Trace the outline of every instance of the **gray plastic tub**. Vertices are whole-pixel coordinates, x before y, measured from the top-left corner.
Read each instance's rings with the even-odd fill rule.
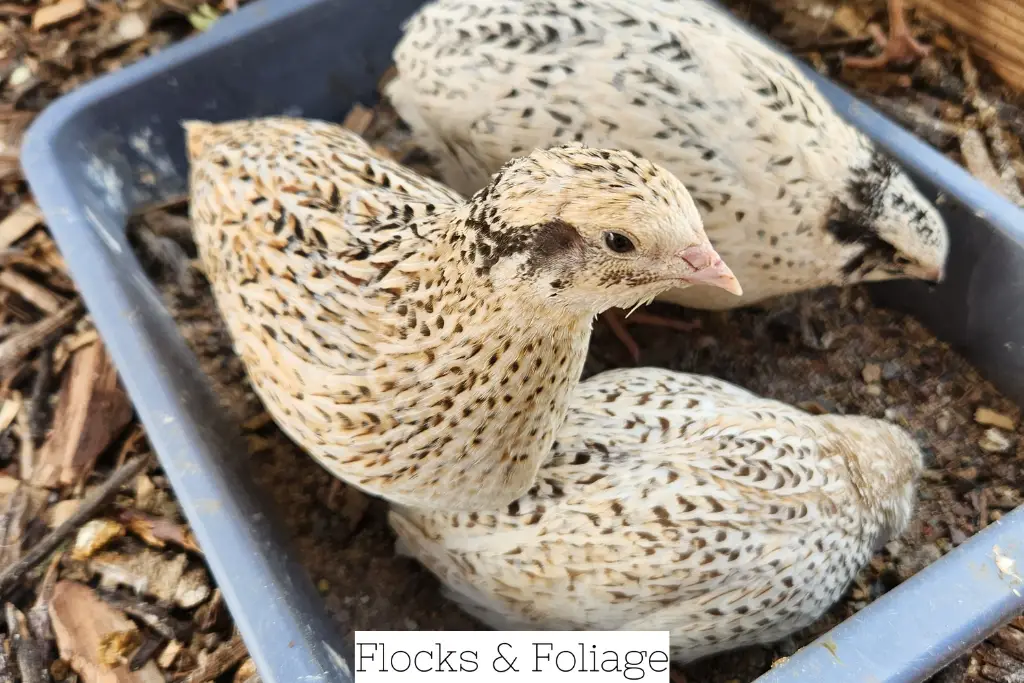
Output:
[[[400,24],[420,3],[416,0],[262,0],[222,20],[208,32],[71,93],[48,108],[30,128],[23,146],[22,163],[33,191],[171,481],[242,634],[266,683],[349,680],[350,643],[340,639],[304,569],[290,558],[294,555],[245,469],[241,436],[219,409],[209,384],[126,241],[125,226],[132,208],[185,192],[187,179],[180,120],[194,118],[217,120],[284,113],[339,121],[355,102],[372,102],[377,77],[387,68]],[[874,290],[884,303],[912,313],[942,338],[957,346],[1002,392],[1024,402],[1024,214],[917,139],[815,75],[840,111],[899,158],[929,194],[945,196],[941,206],[954,234],[947,281],[934,290],[917,283],[890,284]],[[764,676],[763,681],[893,682],[922,681],[1024,608],[1024,511],[1018,509]]]

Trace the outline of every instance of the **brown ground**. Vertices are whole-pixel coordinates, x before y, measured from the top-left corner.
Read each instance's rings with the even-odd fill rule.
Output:
[[[816,411],[866,414],[901,422],[926,446],[930,468],[922,484],[917,515],[907,535],[889,545],[858,578],[846,599],[809,631],[775,648],[755,649],[688,667],[688,679],[698,683],[747,682],[766,670],[775,657],[788,653],[906,579],[1024,500],[1024,445],[1019,410],[984,381],[965,360],[908,317],[874,307],[861,290],[819,292],[778,302],[768,307],[724,314],[684,313],[670,306],[657,306],[657,312],[701,320],[702,330],[688,335],[655,328],[635,328],[645,364],[716,375],[768,396]],[[319,583],[330,611],[358,629],[463,629],[477,626],[439,596],[436,582],[411,561],[395,558],[382,504],[344,488],[294,446],[271,424],[248,386],[201,276],[176,272],[169,264],[182,263],[166,246],[177,243],[193,258],[185,221],[178,210],[149,214],[132,230],[144,259],[183,331],[249,439],[256,477],[288,513],[286,521],[305,564]],[[974,90],[954,43],[940,27],[928,25],[925,36],[939,46],[936,57],[905,73],[841,74],[835,68],[841,49],[867,49],[835,27],[835,18],[810,19],[797,0],[734,0],[732,7],[784,41],[879,103],[906,115],[908,104],[918,107],[915,128],[959,162],[968,157],[976,174],[979,156],[963,130],[981,131],[982,149],[1008,195],[1020,162],[1019,116],[1011,95],[982,75],[983,89]],[[48,496],[29,486],[18,535],[3,531],[19,504],[10,492],[18,478],[27,479],[19,448],[37,430],[36,446],[45,444],[54,409],[47,397],[58,395],[70,338],[88,344],[89,322],[79,322],[73,335],[43,342],[26,363],[6,371],[5,401],[21,391],[26,419],[13,421],[0,435],[0,501],[12,507],[0,520],[0,535],[15,551],[0,549],[0,561],[26,553],[42,537],[40,518],[60,499],[77,499],[92,466],[78,468],[78,481]],[[149,474],[155,493],[139,484],[98,513],[129,526],[129,534],[105,546],[117,558],[138,557],[146,547],[168,538],[167,557],[187,549],[190,566],[200,566],[201,555],[191,548],[164,478]],[[160,667],[165,676],[194,670],[220,642],[231,638],[230,621],[216,614],[216,595],[161,616],[191,623],[179,636],[187,652]],[[1024,629],[1022,620],[947,674],[946,683],[985,681],[1012,683],[1024,674]],[[18,243],[39,242],[29,252],[38,263],[20,269],[66,299],[73,297],[45,235],[38,230]],[[597,324],[586,374],[629,364],[628,357],[604,325]],[[134,425],[112,431],[97,467],[106,471],[127,452],[146,448],[132,442]],[[380,108],[368,134],[400,154],[408,153],[386,107]],[[47,585],[37,571],[4,598],[26,612],[40,593],[48,601]],[[22,294],[10,294],[2,324],[25,324],[46,317]],[[88,580],[97,559],[79,560],[58,553],[51,578]],[[974,419],[977,408],[990,408],[1014,425],[992,436]],[[125,515],[139,509],[174,528],[149,537]],[[211,672],[231,671],[243,653],[231,650]],[[978,106],[979,96],[1002,105],[1005,122]],[[50,663],[56,656],[45,632],[35,636]],[[863,5],[879,10],[880,3],[851,2],[842,7],[869,16]],[[11,647],[17,623],[0,638],[0,655]],[[164,646],[149,628],[142,628],[144,642],[155,640],[158,659]],[[53,349],[54,367],[47,378],[44,349]],[[107,475],[94,474],[87,484],[98,485]]]

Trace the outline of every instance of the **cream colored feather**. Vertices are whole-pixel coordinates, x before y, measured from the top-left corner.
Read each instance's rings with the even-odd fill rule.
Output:
[[[576,146],[537,152],[510,163],[468,203],[446,188],[376,154],[359,137],[335,125],[286,117],[215,124],[188,124],[192,216],[199,253],[219,307],[257,393],[284,431],[332,472],[353,485],[396,502],[457,510],[505,504],[528,490],[564,418],[569,395],[579,378],[594,315],[611,306],[629,306],[688,281],[714,282],[736,289],[736,280],[709,245],[692,200],[677,179],[652,164],[627,153]]]
[[[884,421],[860,417],[815,416],[712,378],[647,368],[607,371],[580,384],[574,392],[567,419],[531,491],[505,509],[467,513],[394,508],[389,518],[403,548],[439,577],[449,596],[467,611],[494,628],[573,630],[670,630],[674,660],[685,662],[735,647],[775,641],[813,622],[837,600],[877,547],[904,530],[912,513],[923,454],[907,432]]]
[[[700,209],[709,237],[744,286],[742,298],[708,287],[669,290],[659,298],[695,308],[728,309],[781,295],[830,285],[904,277],[941,279],[948,248],[947,230],[939,214],[886,155],[839,116],[788,56],[762,44],[727,15],[699,0],[435,0],[410,19],[394,55],[399,73],[385,91],[422,146],[438,158],[444,181],[464,193],[475,191],[508,158],[565,140],[628,149],[662,164],[686,185]]]

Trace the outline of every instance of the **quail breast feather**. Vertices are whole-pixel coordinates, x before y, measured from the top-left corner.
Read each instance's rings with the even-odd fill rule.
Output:
[[[579,379],[594,315],[611,306],[634,306],[673,286],[699,281],[739,291],[735,277],[710,246],[691,198],[675,176],[630,153],[573,146],[535,152],[508,163],[470,200],[377,154],[355,134],[330,123],[276,117],[216,124],[186,123],[190,164],[190,210],[200,258],[235,345],[258,395],[283,430],[336,476],[371,493],[405,504],[467,511],[506,504],[528,489],[564,417],[570,392]]]
[[[505,508],[471,513],[417,510],[396,505],[389,514],[401,551],[417,559],[439,578],[448,596],[476,618],[496,629],[607,630],[670,630],[673,660],[682,663],[741,646],[773,642],[815,621],[839,598],[879,545],[902,533],[911,518],[922,461],[921,450],[906,431],[885,421],[861,417],[813,416],[786,404],[766,399],[717,379],[651,368],[608,371],[578,384],[551,453],[528,493]]]
[[[673,288],[658,298],[700,309],[729,309],[781,295],[824,286],[906,277],[941,281],[948,248],[948,231],[939,213],[895,163],[840,116],[790,58],[756,39],[726,14],[700,0],[434,0],[409,19],[394,54],[398,72],[385,92],[418,140],[437,160],[445,182],[462,192],[473,192],[507,159],[532,149],[571,140],[594,146],[627,149],[663,165],[683,182],[697,203],[711,242],[744,284],[742,297],[712,287]]]

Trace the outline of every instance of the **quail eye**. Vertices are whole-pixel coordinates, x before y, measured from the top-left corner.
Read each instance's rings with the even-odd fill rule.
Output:
[[[911,265],[912,261],[908,258],[903,256],[898,255],[894,257],[894,262],[896,265],[905,266]]]
[[[616,253],[629,253],[635,251],[635,244],[627,237],[619,232],[608,231],[604,233],[605,243],[610,250]]]

